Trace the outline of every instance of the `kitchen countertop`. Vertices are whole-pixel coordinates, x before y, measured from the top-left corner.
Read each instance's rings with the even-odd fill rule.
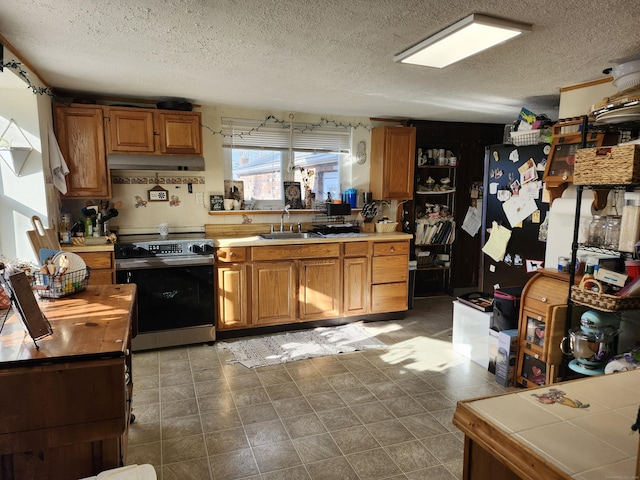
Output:
[[[458,402],[453,423],[465,433],[466,439],[490,453],[496,461],[506,466],[523,479],[569,479],[590,480],[608,478],[635,478],[639,436],[630,429],[636,420],[640,403],[640,369],[560,383],[541,388],[529,389],[481,399],[474,399]],[[584,408],[572,408],[580,402]]]
[[[297,244],[311,244],[364,241],[377,241],[410,240],[413,235],[401,232],[391,232],[389,233],[372,233],[355,236],[333,237],[319,237],[295,239],[290,238],[273,240],[263,239],[256,235],[252,236],[238,237],[224,237],[214,238],[214,247],[248,247]]]
[[[67,244],[61,245],[62,250],[65,251],[74,253],[95,252],[112,252],[114,249],[114,245],[105,243],[106,244],[92,245],[77,245]]]

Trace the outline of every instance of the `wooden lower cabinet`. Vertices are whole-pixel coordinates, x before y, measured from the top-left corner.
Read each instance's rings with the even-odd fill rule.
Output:
[[[366,257],[356,257],[352,258],[345,258],[343,266],[343,311],[345,316],[349,316],[367,314],[369,310],[369,305],[370,283],[368,277],[369,267],[369,259]]]
[[[216,268],[217,294],[218,324],[219,329],[237,328],[248,327],[249,323],[247,285],[247,268],[245,264],[227,264]]]
[[[217,330],[226,330],[288,324],[353,316],[404,311],[408,309],[408,262],[409,240],[396,241],[371,241],[293,244],[253,247],[219,247],[216,252]]]
[[[408,309],[408,274],[409,246],[408,242],[375,242],[373,248],[373,254],[371,266],[371,313],[380,313],[402,311]]]
[[[335,259],[305,260],[300,261],[299,274],[299,320],[304,321],[340,317],[341,309],[341,268],[340,259]]]
[[[260,326],[293,323],[297,321],[296,295],[297,279],[297,270],[295,261],[280,261],[274,262],[257,262],[251,265],[251,317],[253,326]]]
[[[106,285],[115,284],[115,263],[113,251],[106,251],[104,252],[87,252],[78,253],[78,255],[82,257],[85,262],[91,269],[90,284],[99,285]]]

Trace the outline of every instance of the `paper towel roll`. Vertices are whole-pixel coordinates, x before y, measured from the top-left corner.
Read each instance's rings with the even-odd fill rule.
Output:
[[[559,198],[554,200],[548,213],[549,219],[546,250],[545,253],[545,267],[552,268],[556,266],[558,257],[563,256],[570,256],[574,232],[574,223],[576,207],[576,198]],[[578,239],[578,243],[585,243],[588,226],[592,218],[591,204],[592,206],[593,196],[590,191],[585,191],[583,194],[580,213],[580,227]]]

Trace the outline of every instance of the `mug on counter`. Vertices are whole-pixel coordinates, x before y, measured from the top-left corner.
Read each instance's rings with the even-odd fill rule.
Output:
[[[159,234],[162,236],[168,236],[169,234],[169,228],[168,223],[162,223],[157,225]]]

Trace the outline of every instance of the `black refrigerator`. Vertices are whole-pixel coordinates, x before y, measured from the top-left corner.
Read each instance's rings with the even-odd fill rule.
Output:
[[[493,293],[495,287],[523,286],[536,272],[537,268],[545,267],[546,227],[548,220],[549,203],[544,191],[542,180],[547,157],[551,147],[547,144],[523,146],[500,144],[485,147],[481,237],[483,249],[482,255],[479,288],[486,293]]]

